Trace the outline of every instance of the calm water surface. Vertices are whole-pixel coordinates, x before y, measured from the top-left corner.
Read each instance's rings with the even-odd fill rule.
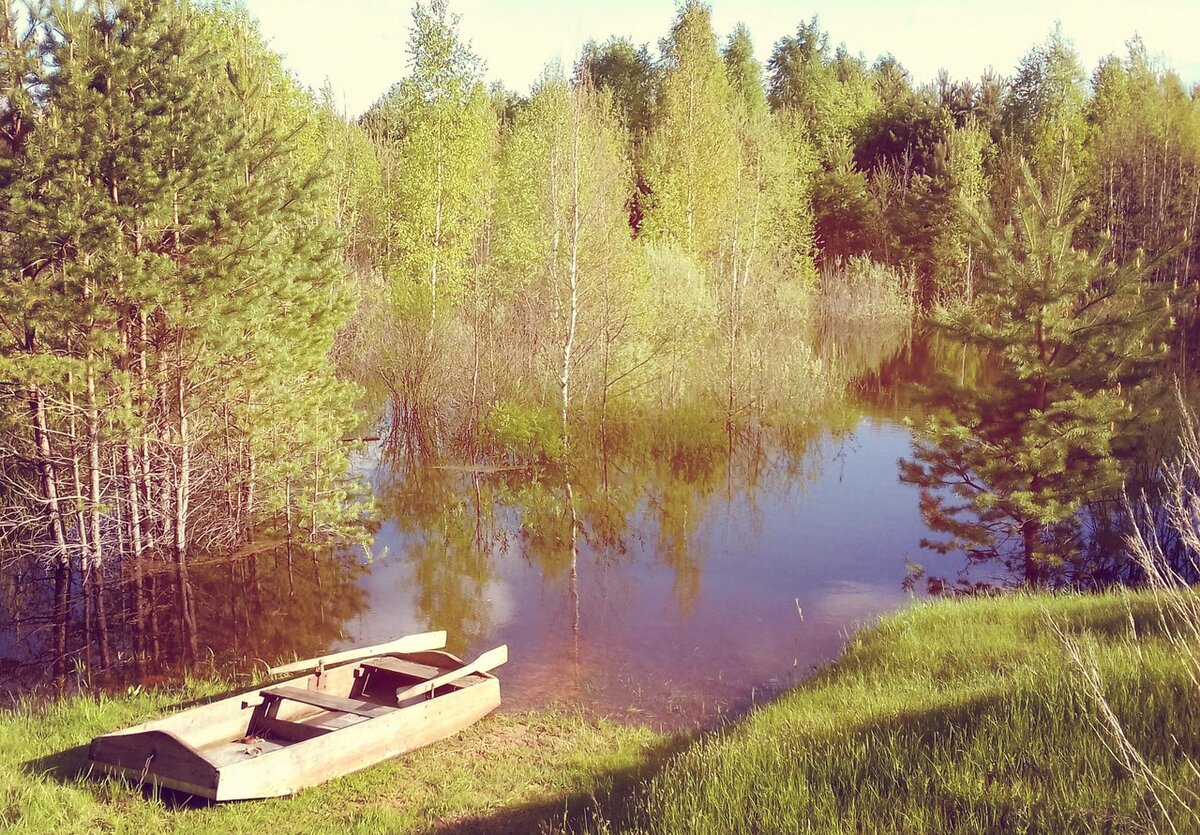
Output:
[[[507,708],[518,709],[568,701],[595,712],[671,726],[713,722],[808,676],[814,667],[836,656],[853,629],[914,599],[903,587],[907,557],[944,572],[956,571],[954,558],[933,558],[919,546],[927,532],[919,513],[917,488],[898,481],[897,461],[910,453],[910,434],[900,418],[906,409],[895,404],[857,405],[856,414],[816,428],[799,455],[766,448],[754,463],[755,475],[728,476],[724,486],[666,485],[651,475],[628,507],[618,545],[581,527],[572,552],[569,533],[555,539],[522,528],[535,525],[529,505],[487,487],[496,474],[458,474],[460,509],[423,528],[406,512],[384,520],[374,542],[372,566],[359,582],[366,593],[364,611],[345,623],[345,646],[380,642],[413,631],[448,628],[452,649],[472,655],[503,642],[509,645],[510,663],[500,671]],[[377,444],[366,459],[381,494],[397,479],[412,493],[426,473],[395,474]],[[874,400],[889,400],[889,389],[876,386]],[[572,493],[581,505],[590,500],[578,486]],[[531,476],[502,474],[509,484]],[[639,481],[637,471],[626,473],[626,483]]]
[[[957,573],[958,557],[933,557],[919,545],[928,532],[919,513],[917,488],[900,482],[897,462],[912,452],[904,417],[918,419],[911,381],[931,379],[933,366],[946,367],[945,350],[934,356],[919,340],[892,359],[867,362],[852,397],[831,405],[825,418],[727,436],[723,414],[684,409],[672,420],[628,429],[610,445],[577,436],[570,467],[475,467],[451,457],[418,464],[398,453],[396,444],[373,443],[359,464],[376,493],[379,526],[370,549],[361,552],[269,542],[232,556],[192,559],[192,585],[206,658],[240,674],[279,659],[374,643],[417,631],[447,629],[450,650],[469,656],[506,642],[511,662],[500,671],[506,708],[518,709],[566,702],[596,713],[673,727],[713,723],[795,683],[838,654],[852,630],[913,600],[903,586],[910,558],[945,576]],[[48,668],[48,576],[14,579],[12,596],[0,589],[0,667],[17,686],[36,684]],[[152,581],[163,594],[156,612],[158,658],[171,658],[177,633],[170,566]],[[95,663],[77,601],[69,640],[80,676]],[[158,661],[109,677],[112,686],[181,673]],[[113,618],[117,649],[129,646],[119,618]]]
[[[1013,579],[978,565],[964,577],[965,555],[922,548],[924,538],[943,540],[936,513],[922,519],[919,488],[901,481],[899,462],[913,453],[908,420],[919,424],[945,372],[964,380],[979,370],[962,349],[931,337],[903,340],[862,339],[823,344],[824,358],[851,384],[849,393],[812,418],[803,391],[762,414],[741,415],[731,431],[719,406],[660,405],[652,419],[613,415],[604,433],[576,428],[569,456],[531,466],[532,450],[490,452],[491,459],[465,460],[455,452],[454,434],[393,434],[370,445],[356,464],[376,499],[367,548],[312,543],[306,531],[266,530],[233,553],[190,554],[187,588],[195,603],[201,652],[192,674],[232,676],[239,683],[276,661],[382,642],[412,632],[445,629],[451,650],[467,657],[506,642],[511,660],[500,672],[509,710],[565,703],[596,713],[670,727],[711,724],[795,683],[838,654],[852,631],[912,602],[910,565],[920,562],[934,590],[940,579],[1003,584]],[[105,670],[78,571],[71,579],[67,639],[72,685],[86,689],[169,682],[186,674],[178,604],[180,579],[171,560],[159,559],[144,566],[150,601],[148,651],[136,657],[130,619],[123,616],[130,584],[125,565],[107,565],[109,642],[114,662]],[[10,565],[0,581],[0,699],[44,685],[53,660],[53,573],[37,563]],[[1115,529],[1102,507],[1077,528],[1083,545],[1102,550]]]

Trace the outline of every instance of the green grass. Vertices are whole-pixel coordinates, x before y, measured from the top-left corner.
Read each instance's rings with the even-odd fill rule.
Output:
[[[1200,691],[1189,675],[1189,662],[1165,635],[1163,616],[1149,595],[1124,593],[1101,596],[1019,596],[917,605],[855,638],[840,660],[803,685],[722,732],[698,740],[625,797],[574,821],[571,828],[662,833],[1083,832],[1198,831],[1200,776],[1188,763],[1200,762]],[[1175,789],[1182,804],[1167,796],[1165,815],[1147,786],[1121,765],[1098,711],[1099,700],[1087,690],[1052,623],[1077,642],[1102,676],[1106,699],[1157,778]]]
[[[586,719],[568,712],[513,713],[490,716],[448,741],[283,799],[181,808],[175,798],[154,797],[118,780],[90,778],[85,772],[86,744],[95,735],[150,719],[183,702],[220,691],[221,685],[192,682],[182,690],[140,693],[117,697],[74,697],[42,708],[26,707],[0,714],[0,831],[21,833],[131,832],[360,833],[446,831],[523,833],[538,829],[538,820],[560,818],[574,798],[606,793],[653,756],[650,749],[661,741],[650,731]]]
[[[172,705],[213,692],[218,686],[191,683],[185,690],[112,697],[76,697],[42,709],[27,707],[0,715],[0,828],[23,832],[447,832],[628,831],[654,833],[1087,832],[1200,831],[1200,795],[1200,693],[1189,673],[1196,665],[1169,637],[1159,608],[1148,594],[1118,593],[1101,596],[1017,596],[921,604],[888,618],[853,639],[843,656],[806,683],[716,734],[675,738],[559,712],[506,714],[488,718],[447,742],[286,799],[182,809],[119,782],[82,776],[84,745],[92,736],[160,714]],[[1151,782],[1134,777],[1123,765],[1098,708],[1056,629],[1074,639],[1102,676],[1105,698],[1153,773]]]

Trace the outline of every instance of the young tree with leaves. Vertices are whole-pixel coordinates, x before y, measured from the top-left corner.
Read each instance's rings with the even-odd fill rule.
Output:
[[[507,139],[501,189],[508,199],[500,210],[499,234],[504,238],[502,258],[519,275],[528,276],[525,290],[548,303],[540,329],[552,334],[545,363],[553,366],[561,428],[564,439],[569,439],[572,393],[582,381],[578,372],[582,357],[603,357],[614,348],[606,327],[612,304],[620,304],[621,289],[627,287],[632,270],[632,240],[626,217],[626,202],[632,186],[632,168],[627,155],[627,144],[609,93],[598,92],[587,80],[572,85],[555,69],[547,70],[526,108],[518,116],[512,133]]]
[[[385,179],[387,211],[391,218],[392,249],[383,262],[396,321],[409,325],[391,341],[398,343],[381,372],[403,413],[399,418],[406,431],[415,428],[417,411],[428,411],[442,393],[434,375],[447,372],[436,362],[443,353],[444,312],[453,309],[472,280],[475,242],[485,220],[476,189],[488,167],[498,125],[493,105],[481,82],[483,65],[458,34],[458,17],[450,13],[445,0],[415,5],[409,48],[410,74],[363,118],[368,130],[383,143],[389,172]]]

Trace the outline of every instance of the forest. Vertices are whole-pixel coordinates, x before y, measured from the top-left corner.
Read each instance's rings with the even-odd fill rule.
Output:
[[[298,568],[308,564],[317,597],[343,593],[379,502],[353,468],[363,438],[379,432],[399,472],[433,459],[509,468],[532,466],[563,495],[540,500],[546,535],[575,543],[586,497],[610,493],[609,459],[651,458],[716,482],[737,466],[752,480],[762,437],[802,445],[806,422],[922,326],[968,350],[970,367],[928,399],[900,478],[919,486],[935,548],[1005,565],[1024,585],[1100,585],[1137,578],[1110,550],[1097,556],[1122,485],[1171,455],[1177,388],[1186,401],[1193,345],[1200,179],[1200,96],[1138,41],[1088,69],[1058,27],[1005,74],[919,83],[890,55],[871,60],[831,43],[815,16],[778,41],[761,65],[747,29],[715,33],[708,5],[687,0],[657,46],[617,38],[589,43],[571,68],[550,64],[526,96],[491,85],[446,0],[416,3],[407,51],[410,72],[362,116],[346,118],[330,89],[303,89],[240,5],[196,0],[40,1],[10,10],[0,63],[0,602],[43,647],[57,684],[81,664],[101,671],[169,655],[195,661],[216,616],[195,601],[197,586],[223,583],[255,613],[272,582],[295,598]],[[589,535],[602,538],[612,516],[598,511]]]

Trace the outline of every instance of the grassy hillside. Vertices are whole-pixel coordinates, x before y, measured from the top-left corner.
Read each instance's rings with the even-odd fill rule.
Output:
[[[1200,831],[1200,794],[1200,697],[1195,662],[1174,638],[1179,612],[1164,617],[1151,595],[1123,593],[1092,597],[1017,596],[924,604],[889,618],[853,640],[843,657],[809,682],[722,733],[699,740],[631,794],[575,828],[663,833],[1080,832]],[[1122,765],[1127,750],[1116,741],[1096,691],[1087,684],[1082,670],[1095,674],[1104,700],[1148,768],[1138,777]],[[1074,643],[1081,666],[1063,648]]]

